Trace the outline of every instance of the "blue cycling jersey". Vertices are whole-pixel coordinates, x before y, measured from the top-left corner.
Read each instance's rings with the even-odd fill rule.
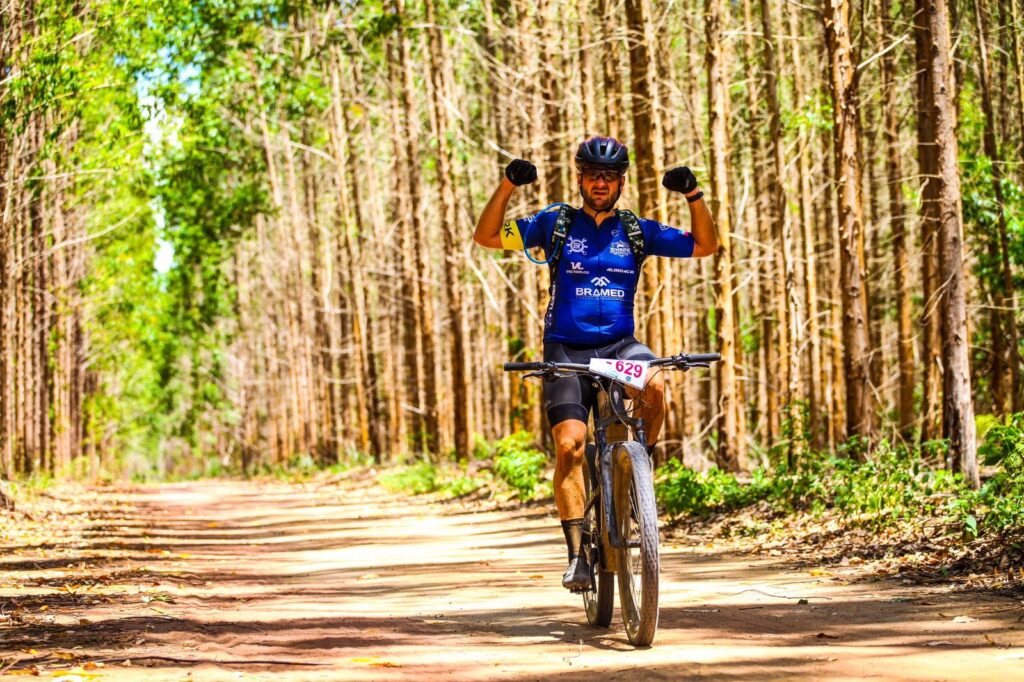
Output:
[[[614,342],[634,333],[633,308],[639,273],[626,233],[617,216],[606,218],[599,228],[593,218],[581,210],[577,210],[569,230],[554,279],[551,298],[545,317],[544,342],[596,345]],[[694,249],[692,234],[656,221],[638,218],[645,244],[644,256],[691,257]],[[547,211],[505,224],[501,238],[506,248],[517,243],[529,248],[542,247],[549,258],[557,211]]]

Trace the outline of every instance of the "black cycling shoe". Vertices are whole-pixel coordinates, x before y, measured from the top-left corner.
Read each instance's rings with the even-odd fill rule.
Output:
[[[585,557],[581,554],[570,561],[568,566],[563,576],[562,586],[574,592],[590,590],[591,586],[591,571],[590,566]]]

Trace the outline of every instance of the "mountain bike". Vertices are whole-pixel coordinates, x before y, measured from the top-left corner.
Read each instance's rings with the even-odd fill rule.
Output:
[[[647,447],[643,419],[632,416],[626,404],[626,386],[642,389],[654,371],[667,370],[686,371],[695,367],[706,367],[721,358],[719,353],[685,354],[645,361],[610,359],[592,359],[588,364],[547,362],[505,363],[504,371],[528,371],[524,378],[538,377],[547,380],[570,375],[582,375],[593,380],[598,401],[594,418],[593,443],[586,444],[584,462],[585,504],[582,548],[592,569],[591,588],[582,592],[588,623],[606,628],[611,624],[616,578],[619,586],[620,609],[629,642],[636,646],[649,646],[654,638],[658,621],[659,575],[658,522],[653,483],[653,466]]]

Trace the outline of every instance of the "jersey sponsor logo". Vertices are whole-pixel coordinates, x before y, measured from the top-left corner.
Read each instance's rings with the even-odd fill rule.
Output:
[[[569,274],[576,275],[590,275],[589,271],[584,268],[584,263],[575,261],[568,261],[569,270],[568,270]]]
[[[624,299],[626,294],[625,290],[607,287],[612,281],[608,278],[603,276],[599,276],[594,278],[590,281],[594,288],[586,287],[576,287],[576,298],[603,299]]]
[[[586,255],[588,247],[586,238],[579,238],[567,237],[567,243],[568,254],[577,254]]]
[[[607,272],[614,273],[625,274],[630,275],[635,274],[635,269],[621,268],[610,267],[605,269]]]
[[[616,227],[610,233],[613,238],[618,237],[621,233],[622,231],[620,227]]]
[[[614,299],[618,300],[625,299],[626,295],[626,291],[621,289],[609,288],[603,288],[577,287],[575,291],[577,299]]]
[[[626,257],[632,252],[627,242],[623,241],[614,241],[609,248],[610,253],[618,257]]]
[[[668,230],[670,226],[665,224],[661,224],[660,226],[660,230],[663,231],[664,231]]]

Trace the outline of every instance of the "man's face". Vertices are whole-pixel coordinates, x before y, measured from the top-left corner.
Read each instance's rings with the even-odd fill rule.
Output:
[[[624,184],[625,179],[623,175],[617,171],[611,170],[588,170],[578,173],[578,181],[585,204],[595,212],[609,211],[618,198]]]

